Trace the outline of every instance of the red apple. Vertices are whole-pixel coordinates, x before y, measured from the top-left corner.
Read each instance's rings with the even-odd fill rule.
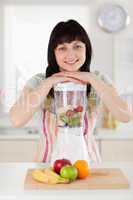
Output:
[[[79,106],[81,105],[77,106],[74,110],[76,112],[83,112],[83,106]]]
[[[72,165],[70,161],[71,160],[65,159],[57,159],[59,160],[55,160],[53,167],[54,171],[59,174],[60,174],[60,171],[63,166],[68,165]]]

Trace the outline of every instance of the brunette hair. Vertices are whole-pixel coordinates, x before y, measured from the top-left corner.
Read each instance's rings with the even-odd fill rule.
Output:
[[[48,62],[48,66],[46,70],[46,78],[49,77],[55,73],[56,73],[60,72],[58,64],[57,64],[54,51],[57,46],[65,42],[69,43],[75,40],[77,40],[81,41],[85,44],[86,48],[86,59],[84,63],[80,68],[79,71],[90,72],[90,66],[92,54],[92,49],[90,40],[86,31],[85,30],[77,21],[73,20],[69,20],[65,22],[60,22],[56,25],[51,33],[51,34],[48,46],[48,52],[47,56]],[[89,83],[87,86],[87,95],[88,97],[90,93],[90,89],[91,87]],[[53,88],[52,88],[49,93],[49,95],[53,97]]]

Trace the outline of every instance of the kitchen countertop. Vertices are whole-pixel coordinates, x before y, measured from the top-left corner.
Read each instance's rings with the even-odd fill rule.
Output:
[[[21,133],[23,134],[19,133],[13,133],[11,134],[0,134],[0,141],[3,140],[11,140],[9,141],[14,140],[39,140],[40,136],[37,132],[37,134],[33,133]]]
[[[128,189],[104,190],[44,190],[46,191],[40,190],[24,190],[24,179],[28,168],[42,167],[46,165],[42,163],[0,163],[0,199],[5,200],[18,200],[16,199],[23,200],[42,200],[46,199],[50,200],[54,199],[63,200],[71,200],[75,199],[78,200],[82,198],[82,199],[87,200],[85,199],[98,200],[113,200],[133,200],[133,162],[108,162],[101,164],[101,166],[99,167],[120,168],[128,178],[130,184],[130,188]]]
[[[28,127],[20,128],[4,127],[0,127],[0,140],[38,140],[40,136],[39,130],[35,127]]]
[[[39,129],[38,131],[37,128],[15,128],[7,127],[1,128],[0,126],[0,140],[20,140],[18,139],[25,140],[38,140],[40,137]],[[133,139],[133,128],[128,129],[124,129],[124,128],[122,129],[115,129],[117,130],[109,129],[99,129],[96,131],[95,138],[98,140],[128,140]]]
[[[109,129],[98,129],[95,135],[95,138],[98,140],[128,140],[133,139],[133,127],[130,129],[115,129],[117,130]]]

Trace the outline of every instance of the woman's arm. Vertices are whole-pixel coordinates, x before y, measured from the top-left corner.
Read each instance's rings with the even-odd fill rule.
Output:
[[[97,75],[93,73],[89,72],[61,72],[57,74],[61,76],[71,77],[82,81],[82,82],[87,84],[90,83],[94,89],[95,89],[97,94],[100,96],[104,104],[107,108],[117,120],[124,122],[129,122],[132,117],[132,114],[129,109],[127,103],[123,100],[121,99],[116,90],[113,86],[109,85],[97,77]],[[55,75],[56,77],[56,74]]]
[[[90,77],[89,80],[90,83],[96,91],[102,100],[104,104],[107,108],[117,120],[124,122],[129,122],[131,118],[131,114],[129,109],[128,106],[127,102],[126,102],[119,96],[117,91],[114,87],[107,84],[102,81],[103,80],[98,79],[96,75],[92,73],[90,73]]]
[[[26,87],[28,86],[24,87],[24,88],[20,97],[19,98],[11,108],[10,111],[10,118],[13,126],[16,127],[20,127],[24,125],[30,120],[33,115],[39,108],[41,104],[44,100],[48,93],[51,87],[49,83],[48,85],[46,80],[43,80],[39,87],[34,90],[30,88]]]
[[[20,97],[19,98],[11,108],[10,111],[10,116],[11,122],[14,127],[20,127],[26,124],[31,118],[34,114],[39,109],[41,105],[44,101],[50,90],[55,84],[62,82],[67,82],[69,81],[79,83],[79,81],[77,81],[71,78],[67,77],[54,77],[52,76],[42,81],[38,87],[34,89],[30,89],[29,87],[25,86]]]

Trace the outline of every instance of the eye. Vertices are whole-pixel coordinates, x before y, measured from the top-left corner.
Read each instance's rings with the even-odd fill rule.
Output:
[[[64,46],[56,48],[59,50],[57,51],[65,51],[66,49],[66,47],[62,47]]]
[[[82,48],[82,46],[78,44],[77,45],[76,44],[74,48],[76,49],[78,49]]]

